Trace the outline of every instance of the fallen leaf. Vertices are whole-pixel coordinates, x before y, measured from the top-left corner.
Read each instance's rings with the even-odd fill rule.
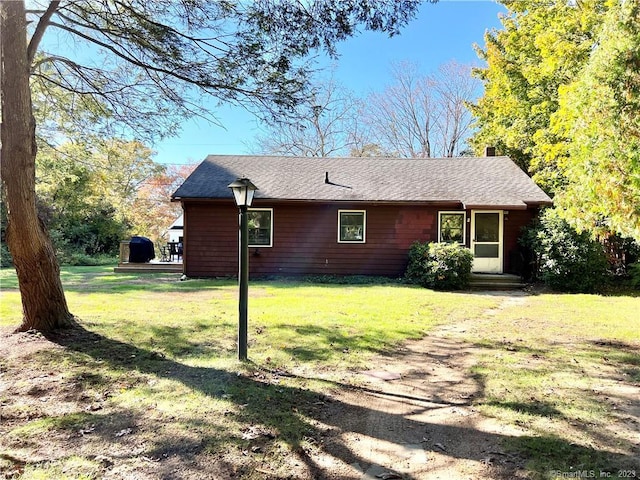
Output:
[[[247,431],[249,432],[244,432],[242,435],[242,439],[245,440],[250,440],[258,438],[260,435],[260,434],[254,431]]]
[[[95,425],[90,425],[89,427],[82,429],[80,429],[78,433],[82,436],[83,436],[86,434],[87,434],[91,433],[95,431]]]
[[[403,477],[402,476],[396,473],[392,472],[384,472],[384,473],[376,475],[377,478],[381,478],[383,480],[397,479],[401,479]]]

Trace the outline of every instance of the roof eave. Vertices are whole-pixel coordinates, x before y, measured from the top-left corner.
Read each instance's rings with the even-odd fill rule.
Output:
[[[458,199],[434,199],[430,200],[420,199],[411,200],[373,199],[337,199],[324,199],[284,198],[264,197],[254,196],[254,202],[294,203],[361,203],[382,205],[407,204],[434,205],[440,204],[445,205],[449,205],[456,204],[462,206],[462,201]],[[233,202],[233,197],[174,197],[170,200],[177,202],[221,202],[226,201]]]

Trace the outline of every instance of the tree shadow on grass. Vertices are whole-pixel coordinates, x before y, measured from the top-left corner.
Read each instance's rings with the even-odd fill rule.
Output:
[[[601,449],[579,446],[555,435],[545,435],[543,436],[529,436],[512,438],[507,440],[506,445],[523,453],[529,458],[528,465],[529,469],[539,472],[545,478],[557,478],[561,476],[574,475],[567,478],[620,478],[618,472],[626,469],[637,472],[639,466],[637,458],[625,457]],[[545,470],[546,465],[554,465],[552,471]],[[582,476],[577,472],[585,472]]]
[[[523,451],[530,451],[532,442],[539,446],[549,444],[558,449],[575,453],[568,458],[602,458],[603,454],[611,464],[618,467],[629,464],[628,457],[610,452],[600,452],[596,457],[593,449],[575,445],[566,440],[553,437],[517,437],[487,432],[471,427],[433,423],[417,419],[418,413],[441,407],[447,401],[420,397],[394,396],[377,389],[363,389],[359,392],[379,399],[380,409],[337,400],[333,396],[300,387],[288,386],[276,381],[278,373],[257,370],[252,373],[240,374],[219,369],[189,366],[164,357],[158,353],[106,337],[77,326],[70,330],[57,333],[49,339],[72,351],[82,353],[116,370],[141,373],[179,382],[189,389],[217,399],[233,402],[238,408],[229,413],[238,424],[247,426],[245,432],[227,432],[218,438],[208,437],[160,438],[144,455],[157,459],[156,472],[163,478],[174,478],[170,472],[176,458],[184,464],[190,464],[195,456],[229,449],[230,445],[250,450],[259,442],[283,442],[304,467],[305,472],[297,477],[272,472],[262,478],[302,478],[325,479],[336,478],[334,466],[358,465],[364,472],[385,457],[373,450],[351,448],[344,435],[354,434],[371,437],[377,448],[393,450],[392,445],[405,450],[408,431],[421,451],[444,453],[452,458],[482,461],[486,453],[479,448],[457,448],[459,444],[498,445],[506,441],[519,445]],[[228,458],[220,458],[219,462],[228,462],[225,468],[239,478],[259,470],[265,459],[257,460],[249,454],[239,464]],[[400,466],[402,457],[395,462],[380,465],[388,472],[395,472],[406,480],[421,479],[421,474]],[[498,466],[492,472],[493,478],[511,478],[518,463]],[[558,469],[569,468],[570,464],[559,458]],[[328,382],[328,390],[345,387]],[[332,468],[319,458],[332,458]],[[380,428],[371,428],[370,422],[380,423]],[[440,441],[422,442],[426,436]],[[362,473],[341,478],[361,478]],[[193,463],[194,470],[207,467]],[[446,450],[441,447],[443,443],[452,446]],[[393,406],[402,406],[403,410],[394,410]],[[408,403],[411,409],[404,410]]]
[[[566,420],[566,416],[550,402],[545,402],[534,399],[528,402],[494,401],[490,401],[486,404],[495,407],[508,409],[520,413],[537,416],[562,419]]]
[[[390,355],[393,351],[393,345],[378,331],[359,332],[355,334],[340,328],[335,328],[313,325],[297,325],[281,324],[275,327],[271,327],[272,330],[281,330],[295,333],[297,338],[313,339],[317,341],[300,344],[287,344],[280,347],[284,351],[301,362],[321,361],[331,359],[338,351],[346,355],[350,351],[362,351],[384,355]],[[399,337],[410,337],[410,332],[398,329],[394,333]]]

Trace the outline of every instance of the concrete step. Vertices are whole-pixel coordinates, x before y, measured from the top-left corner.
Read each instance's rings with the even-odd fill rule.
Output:
[[[523,289],[526,285],[519,276],[510,274],[493,274],[471,273],[470,288],[476,290],[482,289],[501,290]]]

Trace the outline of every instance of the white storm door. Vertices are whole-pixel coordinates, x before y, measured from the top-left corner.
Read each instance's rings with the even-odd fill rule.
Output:
[[[472,211],[471,222],[471,249],[474,255],[474,259],[472,271],[479,273],[503,273],[503,211]]]

